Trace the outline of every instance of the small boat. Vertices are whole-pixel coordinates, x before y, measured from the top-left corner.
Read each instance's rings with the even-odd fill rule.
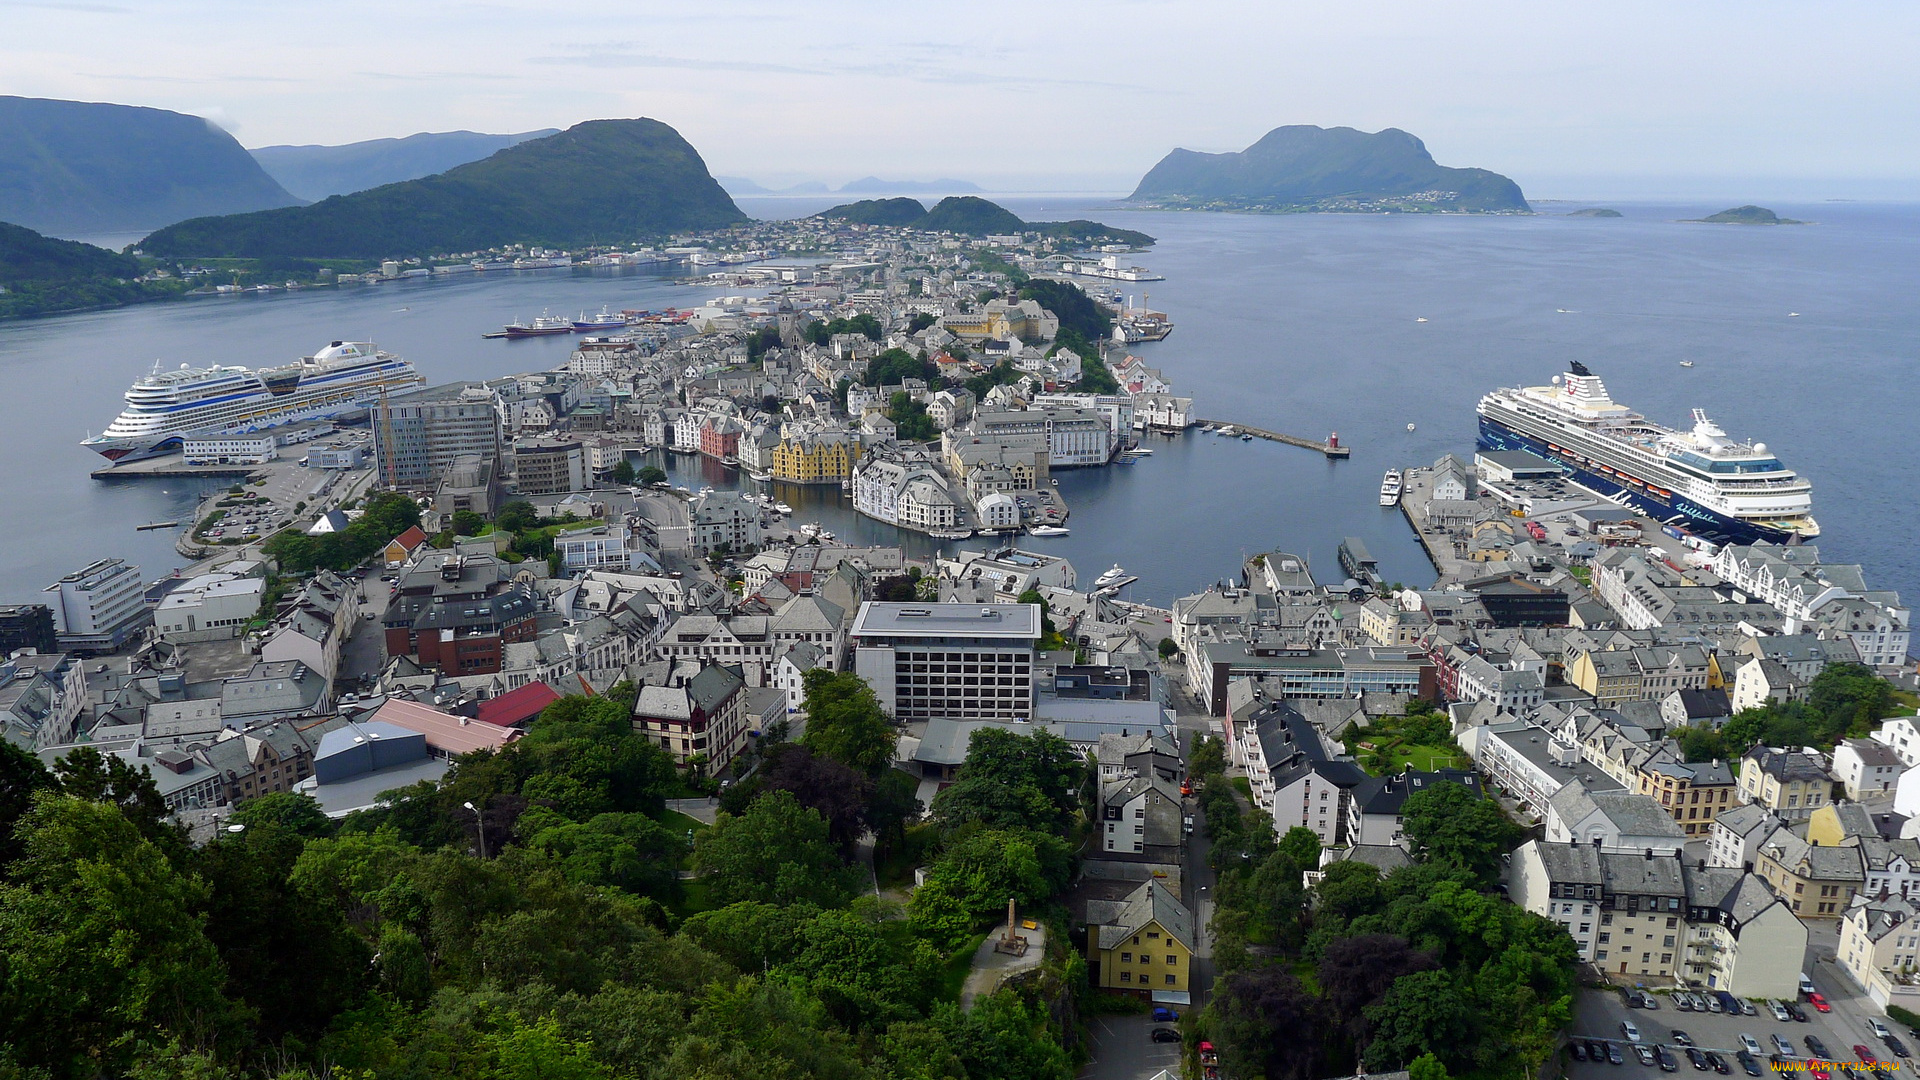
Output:
[[[791,506],[783,502],[774,503],[772,508],[782,515],[790,515],[794,512]]]
[[[1800,317],[1800,313],[1796,312],[1789,312],[1787,317]]]
[[[1406,425],[1406,429],[1408,432],[1412,432],[1416,430],[1416,425],[1410,422]]]
[[[799,532],[805,537],[816,539],[822,537],[822,526],[817,522],[803,523],[799,528]]]
[[[1236,429],[1230,425],[1224,426],[1217,429],[1218,434],[1230,437],[1237,433]]]
[[[1042,537],[1064,536],[1071,532],[1068,528],[1060,526],[1043,524],[1030,527],[1027,531],[1031,536]]]
[[[1125,451],[1126,454],[1139,457],[1150,456],[1155,452],[1152,449],[1144,447],[1136,447]]]
[[[1691,368],[1694,366],[1694,362],[1689,360],[1684,360],[1679,362],[1679,366],[1686,368]]]
[[[1428,322],[1428,319],[1424,317],[1417,317],[1415,321],[1418,323],[1424,323]]]
[[[1398,469],[1388,469],[1384,476],[1380,492],[1380,506],[1392,506],[1398,504],[1402,490],[1402,475]]]
[[[1096,579],[1094,586],[1096,590],[1115,586],[1128,576],[1120,565],[1116,564],[1109,570]]]
[[[973,535],[973,529],[933,529],[929,531],[929,535],[937,539],[952,540],[967,539]],[[827,540],[833,539],[831,534],[824,534],[822,539]]]

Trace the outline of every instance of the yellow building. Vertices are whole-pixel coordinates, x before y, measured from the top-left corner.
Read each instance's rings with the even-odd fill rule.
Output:
[[[1833,781],[1820,755],[1781,748],[1758,746],[1749,750],[1742,758],[1739,779],[1740,796],[1743,802],[1758,802],[1789,823],[1807,820],[1819,808],[1831,802]]]
[[[802,484],[836,483],[850,478],[860,456],[860,444],[843,432],[801,434],[785,440],[774,447],[772,454],[772,475],[777,480]]]
[[[1147,881],[1121,902],[1093,902],[1089,907],[1088,953],[1095,987],[1133,993],[1162,1003],[1183,1004],[1191,1003],[1189,977],[1194,939],[1193,917],[1163,882]]]
[[[1662,754],[1644,761],[1637,769],[1632,789],[1655,799],[1683,828],[1689,838],[1711,835],[1713,822],[1718,813],[1738,804],[1734,799],[1735,779],[1729,767],[1721,761],[1686,763],[1672,760],[1670,756]]]

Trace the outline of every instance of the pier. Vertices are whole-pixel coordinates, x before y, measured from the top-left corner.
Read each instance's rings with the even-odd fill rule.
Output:
[[[1232,427],[1236,433],[1244,433],[1258,438],[1317,451],[1330,458],[1340,459],[1350,457],[1351,448],[1337,442],[1337,435],[1331,435],[1327,441],[1318,441],[1233,422],[1201,419],[1193,421],[1196,426]]]

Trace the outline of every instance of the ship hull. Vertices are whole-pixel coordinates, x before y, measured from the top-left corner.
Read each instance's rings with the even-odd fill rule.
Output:
[[[1804,542],[1818,536],[1817,532],[1792,532],[1761,526],[1734,518],[1676,494],[1664,496],[1631,485],[1569,459],[1538,438],[1516,430],[1496,420],[1480,416],[1477,445],[1480,450],[1523,450],[1554,463],[1580,484],[1607,496],[1620,496],[1633,509],[1664,522],[1680,516],[1686,519],[1690,530],[1715,542],[1753,543],[1759,541],[1781,544]]]

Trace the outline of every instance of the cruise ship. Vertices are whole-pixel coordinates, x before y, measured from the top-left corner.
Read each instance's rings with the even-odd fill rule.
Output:
[[[167,372],[159,368],[135,382],[125,395],[127,407],[103,432],[81,443],[117,464],[177,451],[184,436],[191,434],[243,434],[290,423],[328,417],[369,405],[383,392],[406,391],[426,383],[410,362],[365,342],[334,341],[313,355],[279,367],[252,369],[236,366],[181,367]]]
[[[1612,401],[1601,379],[1577,361],[1550,386],[1498,389],[1484,396],[1477,407],[1481,450],[1528,450],[1568,470],[1576,481],[1643,513],[1672,525],[1681,522],[1708,539],[1792,543],[1817,537],[1820,529],[1811,515],[1811,484],[1787,468],[1764,444],[1734,441],[1701,410],[1694,409],[1691,431],[1667,429]]]

